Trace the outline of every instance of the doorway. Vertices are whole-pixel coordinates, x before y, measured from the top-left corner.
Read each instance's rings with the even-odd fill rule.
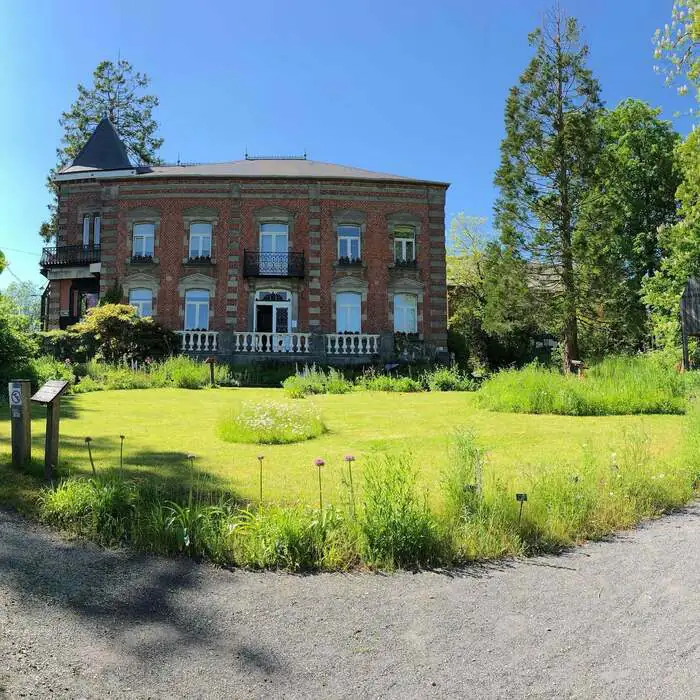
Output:
[[[255,312],[254,316],[255,324],[254,332],[267,334],[257,341],[262,344],[260,351],[283,351],[290,343],[289,335],[291,322],[291,293],[284,291],[257,291],[255,298]]]

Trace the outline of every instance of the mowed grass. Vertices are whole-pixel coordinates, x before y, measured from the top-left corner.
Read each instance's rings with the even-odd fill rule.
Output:
[[[299,406],[313,405],[320,413],[329,432],[309,441],[287,445],[230,444],[216,436],[219,419],[244,403],[283,399],[282,389],[248,389],[226,388],[197,391],[169,388],[134,391],[107,391],[65,397],[62,402],[60,468],[62,474],[89,475],[91,470],[84,438],[89,435],[97,472],[119,466],[120,433],[124,435],[124,470],[132,475],[161,479],[187,486],[190,481],[188,454],[195,454],[195,469],[208,475],[214,487],[229,490],[243,500],[258,500],[258,455],[264,454],[264,501],[280,503],[304,502],[313,505],[319,500],[315,458],[324,458],[323,477],[324,502],[340,503],[347,492],[342,486],[343,456],[353,454],[356,483],[360,485],[364,459],[373,454],[410,452],[418,470],[419,481],[433,505],[440,506],[440,482],[449,458],[447,445],[456,428],[470,429],[486,452],[485,477],[495,476],[514,491],[527,487],[533,476],[555,466],[593,458],[605,460],[624,447],[626,435],[644,433],[654,460],[670,459],[681,441],[685,417],[668,415],[581,417],[495,413],[480,409],[473,393],[438,393],[404,394],[369,392],[316,396],[299,400]],[[6,485],[0,487],[0,499],[16,500],[32,494],[31,481],[14,479],[9,485],[10,439],[9,410],[4,406],[0,410],[0,476]],[[36,464],[43,459],[44,411],[35,407],[33,425],[33,456]]]

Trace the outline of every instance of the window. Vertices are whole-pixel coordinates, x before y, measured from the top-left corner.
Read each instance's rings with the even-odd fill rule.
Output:
[[[361,233],[361,227],[358,225],[340,225],[336,228],[338,241],[338,260],[341,262],[359,262],[361,258],[361,249],[360,245]]]
[[[154,253],[154,237],[155,225],[151,223],[140,223],[133,226],[133,241],[132,256],[136,258],[152,258]]]
[[[394,332],[417,333],[417,296],[410,294],[394,294]]]
[[[185,296],[185,330],[208,330],[209,324],[209,293],[207,290],[195,289],[186,291]]]
[[[415,229],[410,226],[401,226],[394,229],[394,259],[396,264],[407,264],[414,263],[416,259],[415,234]]]
[[[288,253],[288,225],[285,223],[260,223],[260,252],[269,253]]]
[[[88,246],[90,243],[90,227],[91,219],[90,215],[85,214],[83,217],[82,240],[83,246]]]
[[[340,292],[336,294],[336,332],[350,332],[357,333],[361,332],[361,294],[353,292]]]
[[[93,221],[93,243],[96,247],[100,245],[101,229],[101,216],[95,213]]]
[[[190,227],[189,258],[211,258],[212,223],[192,223]]]
[[[152,316],[152,290],[145,288],[137,288],[129,290],[129,305],[136,307],[138,316],[143,317]]]

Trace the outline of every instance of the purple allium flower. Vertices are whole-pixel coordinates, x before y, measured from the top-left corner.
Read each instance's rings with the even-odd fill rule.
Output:
[[[319,458],[317,458],[314,462],[315,466],[320,467],[325,465],[325,461],[323,459]]]
[[[344,461],[349,462],[351,462],[355,461],[355,457],[353,456],[354,455],[348,454],[344,456]]]
[[[258,460],[262,460],[264,459],[264,455],[263,454],[259,454],[257,457]]]
[[[84,439],[86,443],[88,443],[92,441],[92,438],[88,436],[89,437],[85,437],[85,439]]]

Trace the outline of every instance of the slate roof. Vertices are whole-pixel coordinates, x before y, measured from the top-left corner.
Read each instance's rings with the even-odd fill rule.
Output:
[[[137,178],[196,177],[278,178],[355,180],[434,184],[447,186],[448,183],[420,179],[299,158],[247,158],[243,160],[206,164],[187,164],[143,166],[132,166],[128,159],[126,150],[111,122],[105,117],[71,165],[61,171],[60,175],[78,175],[84,172],[95,176],[98,172],[114,170],[134,170]]]
[[[126,149],[119,137],[114,126],[108,118],[104,117],[100,122],[91,136],[73,161],[70,167],[60,172],[78,172],[82,170],[116,170],[129,169],[133,167],[129,160]]]

